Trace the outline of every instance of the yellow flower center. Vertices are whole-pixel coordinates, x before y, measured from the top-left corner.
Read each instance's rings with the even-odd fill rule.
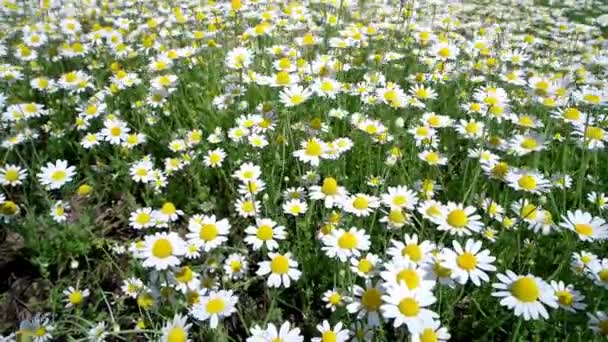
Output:
[[[358,245],[358,241],[356,235],[350,232],[345,232],[338,240],[338,246],[341,248],[350,250],[356,248]]]
[[[277,255],[272,259],[271,264],[271,269],[272,273],[279,274],[284,274],[288,273],[289,269],[289,265],[288,258],[282,255]]]
[[[362,273],[366,274],[370,272],[374,268],[373,263],[366,259],[362,259],[361,261],[360,259],[358,266],[358,270]]]
[[[419,338],[420,342],[436,342],[439,340],[438,339],[437,335],[434,330],[430,328],[426,328],[419,334]]]
[[[142,212],[138,214],[135,221],[139,224],[143,225],[149,223],[151,220],[151,215],[145,212]]]
[[[152,255],[156,257],[161,259],[166,258],[172,255],[173,251],[173,249],[172,245],[169,240],[168,240],[164,238],[159,238],[154,244],[152,248]]]
[[[47,331],[45,327],[39,327],[34,331],[34,335],[38,337],[42,337],[46,335]]]
[[[447,219],[447,223],[451,226],[458,228],[460,228],[465,227],[468,223],[468,219],[467,215],[464,210],[460,209],[453,209],[448,215]]]
[[[65,180],[66,176],[67,176],[65,171],[61,170],[55,170],[51,175],[51,180],[58,182]]]
[[[78,305],[82,302],[83,298],[82,292],[78,290],[75,291],[69,294],[69,302],[74,305]]]
[[[407,197],[403,195],[398,195],[394,197],[392,203],[397,206],[402,206],[406,204],[407,204]]]
[[[166,215],[171,215],[176,213],[176,208],[174,204],[170,202],[165,202],[167,203],[164,203],[161,209],[161,212]]]
[[[586,94],[583,96],[583,100],[592,104],[598,104],[600,101],[601,100],[599,96],[598,95],[590,94]]]
[[[535,205],[529,204],[525,204],[520,211],[520,216],[525,219],[534,220],[536,219],[537,213],[537,208]]]
[[[338,293],[335,292],[331,294],[328,299],[329,303],[335,305],[339,304],[342,298],[342,296]]]
[[[214,298],[210,300],[209,300],[206,305],[206,311],[211,314],[216,314],[220,313],[224,310],[225,306],[225,301],[221,298]]]
[[[606,268],[599,271],[598,275],[601,281],[604,282],[608,282],[608,268]]]
[[[323,184],[321,190],[325,195],[330,195],[328,196],[334,195],[338,193],[338,187],[336,179],[332,177],[328,177],[323,180]]]
[[[408,317],[412,317],[416,316],[420,312],[420,308],[416,300],[408,297],[401,300],[398,305],[399,310],[401,314]]]
[[[187,334],[185,330],[181,327],[172,327],[167,336],[167,342],[186,342],[187,340]]]
[[[532,190],[536,189],[537,185],[537,182],[534,177],[533,177],[529,175],[523,175],[517,181],[519,186],[523,189],[528,190]]]
[[[322,147],[320,143],[313,139],[311,139],[307,141],[305,152],[307,154],[305,155],[317,157],[321,155],[322,153]]]
[[[526,138],[521,142],[520,146],[525,149],[533,149],[537,147],[538,145],[537,141],[535,139],[531,138]]]
[[[563,113],[563,117],[569,120],[576,120],[580,119],[581,114],[579,110],[576,108],[566,108]]]
[[[354,208],[359,210],[363,210],[367,209],[369,204],[367,199],[365,197],[359,196],[358,198],[357,196],[353,202],[353,206]]]
[[[4,177],[7,181],[12,182],[17,181],[19,177],[19,173],[14,169],[10,169],[5,171]]]
[[[262,226],[258,227],[257,234],[256,234],[259,239],[264,241],[271,240],[273,237],[273,230],[271,226],[267,225],[260,225]]]
[[[361,298],[361,303],[364,308],[369,312],[373,312],[378,311],[382,302],[381,297],[381,293],[378,289],[374,288],[368,288],[363,294]]]
[[[569,291],[561,290],[563,291],[558,291],[557,290],[556,295],[560,304],[567,306],[570,306],[573,302],[574,297],[573,296]]]
[[[337,341],[337,337],[336,333],[331,330],[326,330],[328,331],[323,332],[322,337],[322,342],[335,342]]]
[[[476,256],[471,253],[467,252],[465,252],[457,257],[457,263],[459,267],[467,271],[471,271],[475,269],[477,265],[477,260]]]
[[[450,49],[448,47],[444,47],[440,49],[439,48],[438,55],[444,58],[446,58],[450,57]]]
[[[400,210],[391,210],[388,216],[389,219],[391,223],[396,224],[401,224],[405,223],[406,219],[406,218],[402,211]]]
[[[214,224],[204,224],[201,228],[199,232],[199,238],[207,242],[214,240],[218,235],[218,230],[216,225]]]
[[[608,336],[608,319],[602,320],[604,321],[599,322],[598,326],[601,334],[605,336]]]
[[[281,71],[277,73],[276,78],[276,83],[280,85],[286,85],[290,83],[290,74],[284,71]]]
[[[180,269],[180,270],[176,272],[175,276],[176,280],[177,280],[182,283],[186,283],[190,282],[193,278],[194,274],[190,267],[186,266],[185,266]]]
[[[414,269],[410,268],[406,268],[406,269],[401,270],[397,275],[396,279],[398,283],[403,281],[410,290],[418,288],[420,281],[419,275],[418,274]]]
[[[601,128],[592,126],[588,126],[585,132],[585,137],[591,140],[597,140],[599,141],[604,139],[604,132]]]
[[[514,297],[523,302],[529,303],[530,302],[534,302],[539,299],[540,294],[540,290],[538,286],[536,281],[531,277],[522,277],[514,282],[511,287],[511,292]]]
[[[575,230],[578,234],[586,236],[591,236],[593,232],[593,229],[591,225],[587,224],[575,224]]]
[[[418,244],[409,244],[403,248],[401,252],[402,256],[408,256],[412,261],[417,262],[421,260],[422,258],[422,251]]]
[[[254,212],[255,209],[254,204],[251,200],[247,200],[242,203],[242,208],[244,212],[249,213]]]

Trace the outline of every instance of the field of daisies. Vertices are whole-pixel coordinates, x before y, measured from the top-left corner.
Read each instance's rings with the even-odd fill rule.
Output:
[[[608,6],[597,1],[380,1],[324,0],[296,2],[277,0],[187,1],[2,0],[0,12],[0,341],[215,341],[278,342],[411,341],[604,341],[608,335],[608,27]]]

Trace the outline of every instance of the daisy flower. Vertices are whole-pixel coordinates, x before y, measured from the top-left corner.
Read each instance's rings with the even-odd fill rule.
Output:
[[[293,107],[301,104],[306,101],[313,94],[310,90],[299,85],[291,85],[290,87],[282,89],[279,95],[279,99],[285,107]]]
[[[310,187],[310,198],[314,200],[323,200],[324,202],[325,208],[331,208],[335,207],[340,206],[344,199],[348,194],[348,193],[343,186],[339,186],[336,179],[331,177],[324,178],[321,186],[315,185]]]
[[[43,185],[50,189],[58,189],[62,187],[66,183],[70,182],[75,174],[75,167],[68,165],[67,161],[63,160],[58,160],[53,163],[48,162],[46,166],[41,168],[41,172],[38,174],[38,178]]]
[[[238,301],[238,297],[233,294],[233,291],[219,290],[221,291],[211,291],[204,297],[200,298],[200,302],[192,306],[191,311],[192,316],[200,321],[204,321],[208,320],[210,328],[214,329],[218,326],[220,318],[229,317],[236,311],[236,304]]]
[[[215,215],[208,216],[206,215],[194,215],[189,219],[188,226],[189,233],[185,235],[189,242],[196,245],[206,252],[208,252],[216,248],[228,240],[227,236],[231,228],[229,221],[226,219],[217,220]]]
[[[189,340],[188,335],[189,330],[193,324],[187,324],[187,317],[180,314],[175,314],[172,321],[166,322],[162,330],[162,334],[161,341],[166,342],[170,342],[181,341],[185,342]]]
[[[246,256],[238,253],[233,253],[228,256],[224,262],[224,270],[225,274],[231,278],[236,279],[242,278],[247,274],[248,270],[248,266],[249,264],[247,260]]]
[[[294,151],[293,155],[301,161],[307,163],[311,164],[313,166],[318,166],[322,157],[325,153],[327,149],[326,143],[316,138],[311,138],[301,143],[301,149]]]
[[[291,258],[291,253],[281,254],[269,252],[268,255],[270,261],[266,261],[260,262],[257,274],[261,276],[269,275],[267,282],[268,286],[273,287],[279,287],[284,286],[285,288],[289,288],[291,284],[291,280],[297,281],[301,275],[301,271],[297,270],[298,263]]]
[[[0,184],[7,186],[15,186],[20,185],[27,175],[27,170],[20,167],[16,165],[8,164],[0,168]]]
[[[328,321],[324,319],[323,323],[316,326],[317,330],[321,333],[321,337],[316,337],[311,339],[311,342],[345,342],[349,339],[350,331],[347,329],[343,329],[343,325],[340,321],[332,328]]]
[[[448,329],[444,327],[441,327],[441,322],[438,320],[432,320],[432,321],[424,323],[421,328],[421,331],[417,333],[411,335],[411,342],[430,342],[428,341],[443,342],[448,341],[452,336],[448,333]]]
[[[349,300],[349,298],[344,296],[338,291],[334,289],[335,290],[330,290],[326,291],[323,295],[322,300],[327,303],[325,307],[329,309],[333,312],[337,309],[337,307],[343,306],[345,301]]]
[[[444,155],[437,151],[431,150],[426,150],[418,154],[419,159],[423,160],[424,161],[428,164],[432,166],[441,165],[446,165],[448,160]]]
[[[395,260],[406,259],[416,264],[420,264],[424,263],[429,259],[431,251],[433,251],[435,247],[433,243],[426,240],[419,242],[418,235],[416,234],[408,235],[410,234],[404,234],[404,242],[392,239],[391,244],[386,253],[391,256]]]
[[[369,253],[364,256],[360,258],[351,258],[350,260],[351,266],[351,270],[364,279],[368,279],[374,276],[377,272],[376,266],[380,260],[378,256],[371,253]]]
[[[372,285],[371,281],[366,281],[365,289],[355,284],[350,292],[354,294],[350,304],[347,305],[347,311],[352,314],[356,314],[357,319],[367,318],[367,324],[372,327],[380,326],[380,307],[382,303],[382,296],[384,293],[384,289],[378,284]]]
[[[156,211],[157,218],[164,222],[173,222],[178,220],[179,216],[183,216],[183,211],[176,208],[174,204],[171,202],[164,202],[160,210]]]
[[[577,210],[575,212],[569,211],[561,219],[565,222],[559,223],[561,227],[568,229],[576,233],[581,241],[585,241],[604,240],[608,239],[608,226],[603,218],[592,216],[590,213]]]
[[[541,194],[548,191],[550,188],[550,182],[543,176],[539,172],[530,170],[509,170],[506,175],[505,179],[508,185],[514,189],[517,190],[534,194]]]
[[[292,329],[291,323],[289,321],[285,321],[280,327],[279,329],[272,323],[268,323],[267,328],[263,329],[258,325],[253,326],[250,330],[251,332],[251,336],[247,338],[246,342],[274,342],[278,341],[283,342],[304,342],[304,337],[300,334],[300,329],[296,327]]]
[[[388,187],[388,193],[382,195],[381,199],[383,204],[390,208],[394,208],[412,210],[414,209],[418,201],[418,198],[415,192],[409,189],[405,186],[398,186],[396,187]]]
[[[487,282],[490,280],[485,271],[496,271],[496,267],[491,264],[497,259],[490,255],[487,249],[481,251],[482,246],[482,242],[471,239],[467,239],[463,249],[460,243],[456,240],[452,241],[453,250],[448,248],[443,248],[440,258],[442,261],[442,266],[450,269],[452,277],[459,283],[463,285],[467,283],[469,279],[477,286],[480,286],[482,281]]]
[[[579,310],[584,310],[587,306],[584,302],[585,296],[580,293],[579,291],[575,290],[573,285],[565,285],[563,281],[555,282],[557,281],[551,281],[551,286],[554,290],[560,308],[568,311],[573,313]]]
[[[145,259],[143,263],[143,267],[152,267],[158,270],[164,270],[170,267],[179,265],[180,261],[178,257],[184,255],[186,252],[186,244],[178,234],[174,232],[166,233],[157,233],[153,235],[149,235],[144,238],[144,246],[141,257]]]
[[[608,290],[608,257],[601,260],[597,260],[593,262],[590,262],[586,265],[588,266],[587,271],[588,276],[594,281],[596,285],[600,286]]]
[[[78,306],[83,303],[84,300],[90,295],[90,291],[87,289],[81,290],[71,286],[64,290],[63,293],[65,297],[66,307],[67,308]]]
[[[203,160],[205,166],[214,168],[221,167],[221,166],[223,162],[226,157],[226,154],[223,149],[220,148],[209,151]]]
[[[588,326],[592,331],[599,335],[604,336],[608,336],[608,314],[602,311],[598,311],[594,313],[586,313],[589,319]]]
[[[245,241],[247,244],[252,246],[253,250],[257,250],[265,246],[270,251],[277,249],[279,245],[276,240],[284,240],[287,236],[284,226],[277,226],[276,222],[270,219],[259,219],[256,226],[249,226],[244,230],[247,234]]]
[[[384,264],[384,271],[380,272],[380,275],[385,282],[386,287],[405,285],[409,290],[430,290],[434,288],[436,283],[427,273],[427,268],[416,264],[409,260],[405,259],[395,259]]]
[[[342,206],[346,212],[353,214],[358,217],[362,217],[369,216],[373,211],[375,209],[379,207],[379,201],[377,197],[361,193],[357,193],[348,197],[343,200]]]
[[[343,229],[334,229],[330,234],[323,236],[323,242],[324,246],[322,249],[329,258],[337,257],[340,261],[345,262],[352,256],[360,257],[361,251],[367,251],[370,247],[370,239],[363,229],[357,229],[356,227],[352,227],[347,232]]]
[[[149,206],[144,208],[140,208],[136,210],[130,214],[129,223],[130,226],[135,229],[143,229],[153,227],[155,223],[153,216],[153,210]]]
[[[286,202],[282,205],[283,213],[288,214],[296,217],[305,214],[308,208],[307,204],[305,201],[298,199],[291,199]]]
[[[396,328],[404,324],[406,325],[410,333],[414,334],[422,332],[424,326],[439,318],[438,314],[426,308],[434,303],[436,299],[430,291],[412,291],[402,284],[388,289],[386,294],[381,298],[385,303],[381,307],[383,317],[393,321],[393,326]]]
[[[506,274],[498,273],[497,276],[500,282],[491,284],[496,291],[492,293],[492,296],[501,298],[500,305],[505,306],[510,309],[514,310],[514,314],[519,317],[522,316],[526,321],[532,319],[536,320],[540,318],[548,319],[549,315],[545,307],[546,306],[554,308],[558,308],[558,301],[555,295],[553,288],[543,280],[530,274],[526,275],[518,275],[507,269]]]
[[[475,214],[476,209],[471,206],[464,207],[463,204],[457,204],[449,201],[444,210],[445,210],[444,220],[442,221],[437,229],[441,231],[447,231],[454,235],[461,236],[466,235],[470,235],[474,232],[479,232],[484,224],[480,221],[481,217]]]

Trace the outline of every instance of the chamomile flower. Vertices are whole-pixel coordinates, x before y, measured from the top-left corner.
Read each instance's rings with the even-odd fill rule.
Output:
[[[58,160],[53,163],[49,162],[45,166],[41,168],[41,171],[38,175],[40,182],[48,188],[53,190],[54,189],[59,189],[65,184],[71,181],[76,172],[75,173],[76,167],[68,165],[67,161],[63,160]]]
[[[65,296],[66,308],[69,308],[79,306],[83,303],[86,298],[90,295],[90,291],[87,289],[80,290],[71,286],[62,292]]]
[[[376,265],[379,265],[380,260],[378,256],[371,253],[369,253],[364,256],[359,258],[354,258],[354,257],[350,259],[351,267],[350,265],[351,270],[359,276],[365,279],[368,279],[376,275],[378,270]]]
[[[331,177],[324,178],[321,186],[315,185],[310,187],[310,198],[314,200],[323,200],[326,208],[332,208],[341,205],[344,199],[348,194],[344,187],[339,185],[336,179]]]
[[[432,242],[426,240],[419,242],[418,234],[405,234],[404,241],[391,240],[391,247],[388,248],[386,253],[396,260],[406,259],[416,264],[421,264],[426,262],[430,258],[430,253],[435,247]]]
[[[268,323],[266,329],[262,329],[259,325],[256,325],[251,328],[251,337],[248,337],[246,341],[249,342],[274,342],[278,341],[283,342],[303,342],[304,338],[301,334],[300,329],[296,327],[291,328],[293,327],[289,321],[285,321],[280,327],[279,329],[272,323]]]
[[[247,244],[252,246],[253,250],[257,250],[265,246],[270,251],[277,249],[279,245],[276,240],[284,240],[287,235],[284,227],[279,225],[274,221],[270,219],[261,219],[257,221],[256,226],[248,226],[245,230],[246,235],[245,240]]]
[[[384,288],[379,284],[373,285],[370,281],[366,281],[365,288],[358,285],[354,285],[351,292],[353,296],[350,304],[347,305],[347,310],[349,313],[356,314],[357,319],[361,320],[361,319],[366,318],[367,324],[372,327],[380,326],[380,308],[382,304],[382,297],[384,293]]]
[[[189,337],[189,330],[193,324],[187,324],[187,316],[183,316],[180,314],[176,314],[171,321],[166,322],[161,332],[162,332],[161,341],[166,342],[170,342],[181,341],[185,342],[190,340]]]
[[[496,267],[492,263],[497,259],[490,255],[490,251],[486,249],[482,251],[482,245],[481,241],[476,241],[472,239],[467,239],[464,247],[456,240],[452,241],[453,250],[448,248],[444,248],[441,253],[442,266],[450,269],[452,277],[459,283],[464,285],[470,280],[475,286],[480,286],[482,281],[489,282],[489,277],[486,272],[491,272],[496,271]]]
[[[491,284],[495,291],[491,295],[501,299],[500,304],[514,311],[515,316],[522,317],[526,321],[532,319],[536,320],[540,318],[548,319],[549,315],[545,307],[558,308],[558,302],[552,287],[543,280],[531,274],[525,275],[518,275],[509,270],[505,274],[499,273],[497,275],[499,282]]]
[[[215,215],[208,216],[206,215],[193,215],[188,222],[188,227],[189,233],[185,235],[189,242],[196,245],[206,252],[208,252],[216,248],[228,240],[227,236],[230,230],[230,222],[226,219],[217,220]]]
[[[179,257],[184,255],[186,251],[186,244],[178,234],[173,232],[168,233],[158,233],[146,236],[144,242],[144,246],[141,257],[145,259],[142,266],[154,268],[157,270],[164,270],[170,267],[179,265],[181,261],[180,261]]]
[[[597,334],[601,336],[608,336],[608,314],[602,311],[597,311],[593,313],[586,313],[589,319],[588,326],[590,330]]]
[[[339,307],[343,306],[346,301],[350,299],[349,298],[342,295],[339,291],[334,289],[335,290],[330,290],[326,291],[323,295],[323,301],[327,303],[325,307],[333,312]]]
[[[357,193],[348,197],[343,200],[342,206],[346,212],[350,213],[358,217],[362,217],[369,216],[375,209],[379,207],[379,200],[377,197],[361,193]]]
[[[517,190],[534,194],[541,194],[548,191],[550,188],[550,183],[543,175],[536,171],[530,170],[509,170],[506,175],[505,179],[508,185],[514,189]]]
[[[579,291],[575,290],[573,285],[565,285],[563,281],[555,282],[557,281],[551,281],[551,286],[554,290],[560,308],[573,313],[579,310],[584,310],[587,306],[584,302],[585,297]]]
[[[326,143],[316,138],[311,138],[301,143],[301,149],[293,152],[293,155],[301,161],[307,163],[311,164],[313,166],[318,166],[322,157],[325,153],[327,149]]]
[[[575,212],[569,211],[561,219],[565,222],[560,223],[560,226],[575,232],[582,241],[604,240],[608,239],[608,226],[605,221],[605,220],[599,217],[593,217],[590,213],[577,210]]]
[[[399,327],[405,324],[409,332],[413,334],[421,332],[424,326],[439,318],[438,314],[426,308],[434,303],[436,299],[430,291],[413,291],[401,283],[401,285],[389,288],[386,293],[382,298],[385,303],[381,307],[383,317],[393,321],[393,327]]]
[[[415,192],[409,189],[405,186],[399,186],[395,187],[388,187],[388,193],[382,195],[382,203],[386,206],[392,209],[402,209],[413,210],[418,202],[418,198]]]
[[[448,341],[452,336],[448,333],[448,329],[444,327],[441,327],[441,322],[438,320],[433,320],[429,322],[425,322],[421,327],[421,330],[411,336],[411,341],[414,342],[430,342],[428,341],[443,342]]]
[[[593,280],[595,284],[604,288],[604,289],[608,289],[608,258],[603,259],[592,262],[587,263],[587,275]]]
[[[328,321],[324,319],[323,323],[316,326],[317,330],[321,333],[321,337],[316,337],[311,339],[311,342],[345,342],[349,339],[350,331],[347,329],[343,329],[343,325],[340,321],[332,328]]]
[[[27,170],[16,165],[8,164],[0,168],[0,184],[7,186],[12,186],[12,187],[16,186],[21,185],[23,180],[27,177]]]
[[[464,207],[463,204],[457,204],[449,201],[444,210],[445,210],[444,218],[437,229],[441,231],[447,231],[451,234],[459,236],[470,235],[474,232],[479,232],[482,227],[481,217],[475,213],[476,209],[471,206]]]
[[[224,262],[224,271],[227,276],[234,279],[238,279],[246,276],[249,268],[249,264],[245,255],[234,253],[229,255]]]
[[[210,291],[207,295],[202,297],[198,303],[192,306],[191,311],[191,315],[196,319],[202,321],[209,321],[209,325],[211,329],[215,329],[218,326],[220,319],[231,316],[236,310],[236,304],[238,301],[238,297],[233,294],[233,291],[219,290],[221,291]]]
[[[205,166],[215,168],[221,167],[221,166],[223,162],[226,157],[226,154],[223,149],[219,148],[209,151],[204,158],[204,162]]]
[[[363,229],[359,229],[352,227],[347,231],[343,229],[333,229],[330,234],[324,236],[322,240],[324,245],[322,249],[328,257],[335,257],[339,259],[343,262],[346,262],[348,258],[353,256],[357,257],[361,255],[361,251],[367,251],[370,247],[370,239]]]
[[[141,208],[136,210],[130,214],[129,223],[130,226],[135,229],[140,229],[149,228],[154,226],[155,222],[153,215],[153,209],[149,207]]]
[[[264,261],[259,263],[259,268],[256,275],[264,276],[268,275],[267,284],[271,287],[282,287],[289,288],[291,285],[291,280],[296,281],[300,278],[302,273],[297,269],[298,263],[291,258],[291,253],[282,254],[269,252],[268,255],[270,261]]]
[[[53,206],[51,210],[51,216],[53,220],[59,223],[65,222],[67,219],[67,215],[66,210],[69,209],[69,204],[62,201],[57,201]]]

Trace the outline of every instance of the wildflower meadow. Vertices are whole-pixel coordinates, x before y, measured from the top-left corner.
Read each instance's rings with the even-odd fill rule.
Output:
[[[602,341],[608,338],[608,6],[604,1],[378,0],[227,0],[0,0],[0,341],[244,341],[248,342],[443,341]]]

